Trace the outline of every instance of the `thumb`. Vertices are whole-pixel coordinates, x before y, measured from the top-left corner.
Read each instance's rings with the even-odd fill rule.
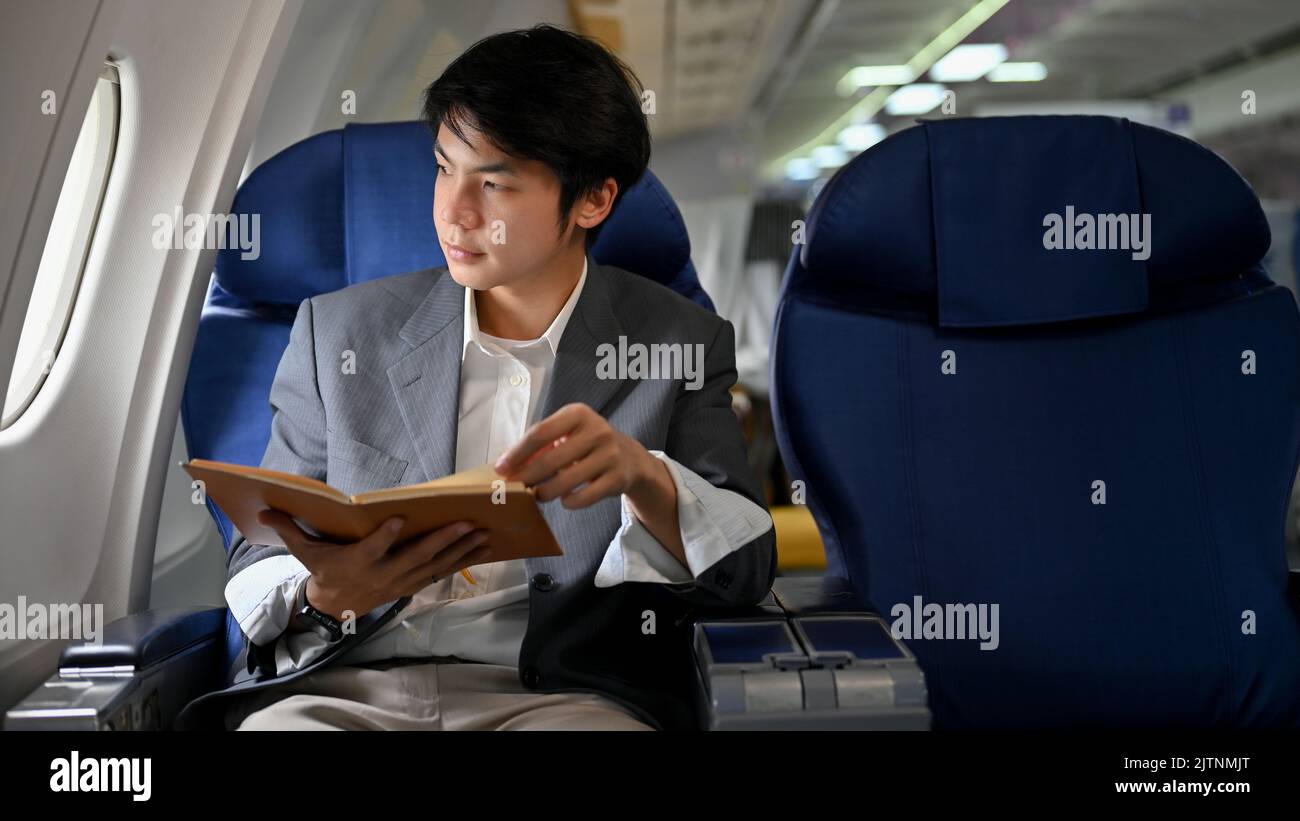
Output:
[[[404,517],[396,516],[386,520],[358,544],[361,548],[376,558],[382,556],[397,540],[400,532],[405,523]]]

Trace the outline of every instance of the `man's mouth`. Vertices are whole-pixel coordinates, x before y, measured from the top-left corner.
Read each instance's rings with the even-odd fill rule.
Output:
[[[466,261],[484,256],[483,252],[478,252],[449,242],[445,247],[448,256],[458,261]]]

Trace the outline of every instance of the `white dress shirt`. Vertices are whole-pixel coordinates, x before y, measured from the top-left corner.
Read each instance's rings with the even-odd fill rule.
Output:
[[[516,666],[528,619],[530,597],[523,558],[470,567],[473,585],[458,572],[437,580],[418,592],[400,616],[339,658],[342,664],[402,657],[453,656],[464,660]],[[564,330],[587,280],[587,261],[571,295],[543,335],[534,340],[510,340],[488,335],[479,329],[473,289],[466,288],[455,471],[490,463],[522,437],[528,426],[539,420],[544,391]],[[687,584],[714,563],[773,527],[766,510],[738,493],[716,487],[660,451],[651,452],[667,465],[676,488],[678,516],[688,567],[684,566],[636,519],[623,495],[621,525],[608,547],[593,583],[600,588],[627,582]],[[313,632],[284,632],[297,609],[310,572],[292,555],[267,558],[241,571],[226,586],[226,598],[245,635],[261,646],[274,641],[277,675],[306,666],[328,649],[327,640]]]

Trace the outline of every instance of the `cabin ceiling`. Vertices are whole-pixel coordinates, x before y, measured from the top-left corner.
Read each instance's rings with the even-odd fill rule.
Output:
[[[1050,69],[1046,80],[1033,83],[993,83],[985,81],[957,84],[960,114],[989,103],[1101,100],[1143,98],[1274,47],[1275,41],[1300,27],[1300,3],[1274,0],[1011,0],[965,39],[969,42],[1000,42],[1008,46],[1010,60],[1041,61]],[[969,0],[842,0],[834,6],[814,45],[766,117],[764,160],[769,161],[799,147],[852,106],[853,100],[837,96],[835,85],[853,66],[903,64],[973,5]]]
[[[837,81],[856,65],[903,64],[972,7],[972,0],[489,0],[472,4],[439,0],[386,0],[374,4],[335,0],[315,0],[305,5],[282,65],[315,78],[298,82],[309,93],[275,95],[278,106],[311,109],[279,112],[283,117],[298,116],[315,131],[339,127],[349,120],[378,121],[417,117],[420,93],[466,46],[493,32],[545,22],[571,27],[605,42],[632,66],[655,99],[651,128],[657,142],[722,129],[752,128],[762,135],[760,163],[767,164],[807,144],[853,105],[856,98],[839,96]],[[963,114],[987,103],[1148,98],[1179,84],[1277,49],[1295,47],[1300,33],[1300,1],[1265,0],[1011,0],[965,40],[1006,43],[1014,60],[1039,60],[1049,65],[1049,78],[1039,83],[974,82],[956,85]],[[355,90],[359,108],[354,116],[339,111],[338,89]]]

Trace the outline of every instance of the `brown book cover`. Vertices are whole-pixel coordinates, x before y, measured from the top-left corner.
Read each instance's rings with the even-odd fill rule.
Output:
[[[335,542],[350,543],[363,539],[391,516],[404,516],[404,525],[394,543],[418,537],[448,524],[463,520],[488,530],[487,555],[481,563],[563,554],[530,489],[521,483],[502,480],[488,464],[427,482],[348,495],[324,483],[303,476],[255,467],[195,458],[181,465],[195,479],[203,482],[206,495],[213,500],[252,544],[285,545],[278,533],[258,523],[255,515],[263,509],[277,509],[295,518],[304,530]]]

